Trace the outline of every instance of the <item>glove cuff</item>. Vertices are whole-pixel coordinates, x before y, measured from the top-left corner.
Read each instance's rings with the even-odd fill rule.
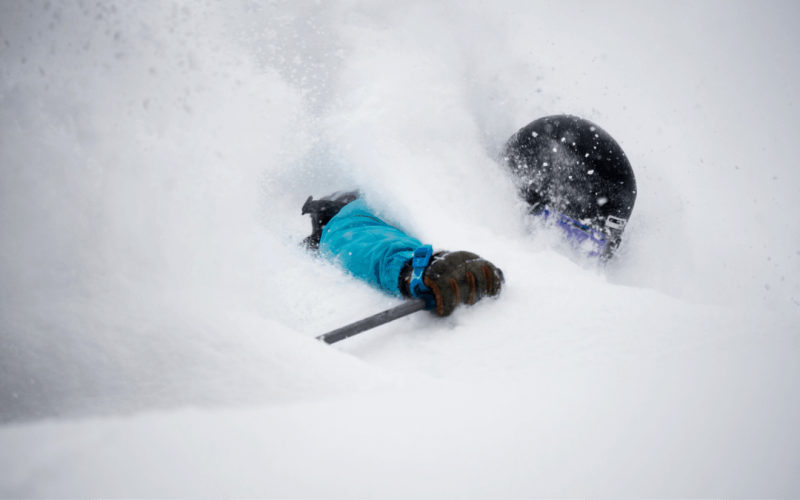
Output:
[[[423,245],[415,250],[413,258],[406,262],[401,270],[398,281],[398,289],[405,298],[420,298],[425,300],[426,304],[426,309],[432,309],[436,307],[436,301],[432,290],[423,282],[423,274],[430,264],[433,257],[433,250],[431,245]]]
[[[411,276],[413,270],[412,263],[412,259],[409,259],[402,267],[399,275],[398,284],[398,288],[404,298],[409,299],[413,298],[410,292],[410,288],[409,288]]]
[[[409,290],[412,296],[416,298],[421,298],[421,296],[432,292],[423,281],[423,274],[430,262],[433,252],[431,245],[423,245],[415,250],[412,260],[412,271],[409,286]]]

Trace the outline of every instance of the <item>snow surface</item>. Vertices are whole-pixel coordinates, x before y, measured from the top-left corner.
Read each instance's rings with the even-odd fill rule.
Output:
[[[256,1],[92,2],[52,1],[0,2],[0,496],[528,497],[533,496],[800,496],[800,231],[800,172],[796,166],[800,64],[797,2],[759,2],[468,2]],[[385,217],[438,248],[474,250],[503,268],[507,281],[502,295],[442,320],[421,312],[330,347],[313,340],[320,334],[399,303],[299,249],[311,226],[299,210],[306,198],[358,186]],[[507,136],[539,116],[571,112],[599,123],[621,143],[636,170],[640,195],[619,258],[603,269],[564,251],[554,234],[530,229],[509,179],[494,160]]]

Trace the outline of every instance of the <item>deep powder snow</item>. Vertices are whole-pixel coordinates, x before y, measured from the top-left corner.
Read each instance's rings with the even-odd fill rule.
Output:
[[[794,145],[800,125],[794,97],[800,81],[795,3],[695,3],[463,2],[85,2],[65,0],[0,3],[0,496],[277,496],[281,497],[766,496],[800,496],[800,234],[793,226],[800,209],[800,182]],[[434,247],[477,252],[502,268],[507,279],[503,294],[441,320],[422,312],[330,347],[313,337],[399,303],[300,249],[311,224],[299,211],[305,198],[358,187],[382,215]],[[622,144],[638,176],[637,204],[618,258],[601,268],[565,251],[555,234],[531,227],[496,154],[509,135],[538,116],[573,113],[599,123]]]

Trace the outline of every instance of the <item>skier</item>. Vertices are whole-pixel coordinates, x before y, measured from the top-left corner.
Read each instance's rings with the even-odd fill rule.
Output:
[[[512,136],[504,147],[502,160],[514,177],[521,196],[529,204],[531,216],[561,229],[569,242],[602,261],[608,260],[618,246],[636,197],[636,184],[630,164],[621,148],[612,137],[595,124],[574,116],[558,115],[535,120]],[[355,276],[391,294],[407,298],[421,298],[442,317],[450,315],[459,304],[472,304],[486,296],[497,296],[504,280],[502,271],[490,262],[473,253],[462,251],[433,253],[431,247],[382,221],[355,192],[336,192],[319,200],[309,197],[302,208],[302,215],[311,214],[312,234],[304,240],[305,245],[328,259],[337,261]]]

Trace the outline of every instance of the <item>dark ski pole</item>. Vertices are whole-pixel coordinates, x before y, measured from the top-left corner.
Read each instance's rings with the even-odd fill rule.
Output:
[[[412,300],[393,308],[374,315],[359,321],[316,337],[318,339],[330,344],[340,341],[386,323],[421,310],[425,309],[427,303],[422,299]]]

